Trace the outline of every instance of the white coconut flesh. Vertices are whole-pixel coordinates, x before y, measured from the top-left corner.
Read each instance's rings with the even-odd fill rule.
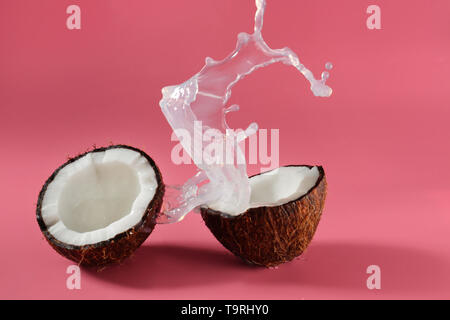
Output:
[[[315,186],[320,175],[318,167],[294,166],[282,167],[254,176],[249,179],[251,190],[249,208],[266,207],[272,207],[279,206],[297,199],[306,194]],[[220,210],[225,213],[235,216],[243,213],[237,214]],[[210,209],[215,209],[213,205]]]
[[[97,243],[111,239],[118,234],[128,230],[140,222],[149,204],[155,195],[158,184],[153,167],[141,153],[127,148],[112,148],[105,151],[89,153],[62,168],[48,186],[43,199],[41,213],[43,220],[49,231],[56,239],[66,244],[78,246]]]

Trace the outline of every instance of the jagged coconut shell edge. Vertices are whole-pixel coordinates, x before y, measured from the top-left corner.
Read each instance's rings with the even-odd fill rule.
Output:
[[[315,185],[305,194],[297,199],[275,207],[265,207],[251,208],[237,216],[232,216],[207,208],[201,208],[201,215],[206,225],[221,244],[234,254],[249,263],[268,267],[272,267],[292,260],[302,254],[309,244],[313,237],[319,223],[324,206],[327,189],[327,184],[323,167],[318,166],[319,176]],[[313,166],[301,165],[299,166],[312,168]],[[292,167],[297,165],[289,165]]]
[[[161,174],[153,159],[144,152],[136,148],[125,145],[114,145],[112,146],[98,148],[84,153],[70,159],[53,172],[51,176],[47,179],[39,194],[36,212],[37,221],[41,231],[48,243],[61,255],[83,266],[100,267],[114,263],[119,263],[132,254],[147,238],[153,230],[156,224],[156,217],[161,208],[165,189]],[[41,215],[42,201],[48,186],[54,179],[61,169],[79,159],[89,153],[100,152],[117,148],[129,149],[138,152],[145,157],[155,171],[155,176],[157,180],[158,186],[153,199],[149,204],[141,220],[133,227],[121,233],[117,234],[114,238],[93,244],[81,246],[70,245],[57,240],[48,230]]]

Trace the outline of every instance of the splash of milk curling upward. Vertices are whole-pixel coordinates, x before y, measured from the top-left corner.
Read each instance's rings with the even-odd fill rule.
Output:
[[[226,104],[230,97],[233,86],[243,78],[257,69],[279,62],[295,67],[310,83],[314,96],[329,97],[333,90],[325,84],[329,76],[327,71],[323,72],[320,80],[316,79],[311,71],[301,64],[297,55],[290,48],[272,49],[265,43],[261,33],[266,2],[265,0],[256,0],[255,26],[253,34],[239,33],[235,50],[223,60],[216,61],[208,57],[205,61],[205,65],[200,71],[184,83],[163,88],[160,106],[174,132],[188,132],[191,138],[189,142],[178,135],[180,143],[199,169],[198,173],[178,189],[169,191],[164,200],[164,206],[157,223],[169,223],[179,221],[190,211],[201,206],[208,206],[231,215],[237,215],[243,212],[249,207],[250,197],[250,187],[246,167],[245,157],[238,143],[258,131],[257,123],[251,123],[245,131],[229,130],[226,120],[226,114],[231,111],[236,111],[240,108],[236,104],[227,108]],[[220,141],[222,145],[233,145],[233,163],[223,162],[207,164],[193,155],[196,146],[201,146],[201,151]],[[215,129],[221,137],[212,141],[202,141],[203,133],[209,129]],[[329,70],[332,66],[328,63],[325,67]],[[198,127],[199,120],[203,126]]]

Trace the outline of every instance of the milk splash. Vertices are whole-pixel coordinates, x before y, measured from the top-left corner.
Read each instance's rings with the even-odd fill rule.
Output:
[[[170,223],[179,221],[192,210],[203,206],[207,206],[231,215],[238,215],[248,209],[250,200],[250,187],[246,167],[245,156],[240,148],[239,143],[257,132],[259,126],[253,122],[244,130],[239,131],[231,130],[226,121],[227,113],[239,110],[239,105],[225,106],[231,95],[231,90],[236,83],[257,69],[279,62],[295,67],[310,83],[314,96],[329,97],[333,90],[325,84],[329,76],[327,70],[322,73],[321,79],[317,80],[311,71],[301,64],[297,55],[290,48],[272,49],[265,43],[261,33],[266,0],[256,0],[255,26],[253,34],[239,33],[235,50],[221,62],[207,57],[203,69],[184,83],[163,88],[160,106],[169,124],[180,139],[181,145],[193,160],[199,171],[181,187],[170,187],[164,200],[164,206],[157,220],[158,223]],[[196,150],[204,150],[208,148],[233,153],[233,163],[217,162],[210,165],[200,160],[195,156]],[[212,129],[217,132],[215,139],[208,141],[202,138],[204,132]],[[184,141],[177,132],[189,132],[192,139]],[[327,62],[326,69],[330,70],[333,66]],[[230,150],[224,150],[226,145],[234,147]],[[195,125],[201,122],[202,126]]]

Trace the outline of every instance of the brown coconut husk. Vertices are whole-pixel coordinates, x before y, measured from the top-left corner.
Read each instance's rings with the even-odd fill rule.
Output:
[[[237,216],[232,216],[207,208],[201,208],[201,215],[206,225],[221,244],[235,255],[252,264],[268,267],[273,267],[292,260],[303,253],[312,239],[319,223],[324,206],[327,189],[324,169],[318,165],[319,177],[315,185],[304,195],[293,201],[274,207],[264,207],[252,208]]]

